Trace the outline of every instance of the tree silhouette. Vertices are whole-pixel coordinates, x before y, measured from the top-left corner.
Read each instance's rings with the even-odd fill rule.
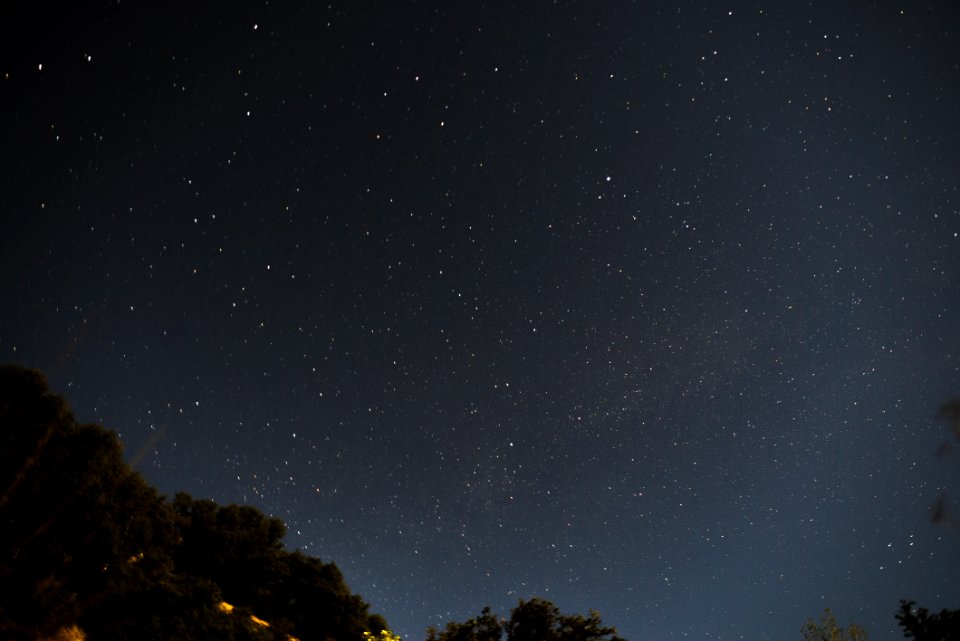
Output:
[[[899,625],[904,628],[904,636],[919,641],[960,641],[960,610],[942,610],[938,613],[931,614],[926,608],[915,608],[914,601],[901,601],[900,609],[896,615]]]
[[[13,640],[62,637],[74,630],[98,640],[208,639],[230,641],[287,641],[289,634],[301,639],[364,641],[364,633],[385,634],[386,622],[348,588],[337,566],[283,548],[284,524],[250,506],[224,506],[180,494],[169,503],[124,462],[119,437],[99,426],[78,424],[65,400],[51,392],[41,372],[10,365],[0,367],[0,526],[0,638]]]
[[[51,393],[41,372],[9,366],[0,369],[0,519],[5,526],[0,530],[0,632],[12,638],[27,638],[48,634],[76,622],[84,610],[130,584],[143,582],[148,576],[170,570],[170,558],[164,551],[173,541],[172,521],[158,494],[124,463],[118,437],[98,426],[78,424],[64,399]]]
[[[623,641],[618,635],[615,628],[603,625],[598,612],[592,611],[587,615],[563,615],[552,602],[537,598],[526,601],[522,600],[512,609],[510,620],[500,620],[486,607],[478,617],[462,623],[448,622],[442,632],[433,627],[428,628],[427,641],[500,641],[506,635],[506,641]]]
[[[460,623],[454,622],[448,622],[443,631],[438,631],[437,627],[431,626],[427,631],[427,641],[500,641],[504,630],[505,621],[500,620],[492,614],[489,607],[485,607],[479,616]]]
[[[182,540],[175,553],[178,572],[211,580],[221,588],[224,601],[248,607],[260,617],[270,621],[272,627],[304,638],[362,640],[365,631],[379,632],[388,627],[382,617],[369,614],[369,605],[350,591],[337,566],[297,552],[286,552],[281,541],[286,529],[281,520],[269,517],[249,506],[219,506],[211,501],[196,500],[183,493],[176,495],[173,506],[177,516],[177,526]]]
[[[832,611],[828,608],[821,614],[819,622],[809,618],[802,628],[802,632],[804,641],[868,641],[868,636],[866,630],[853,622],[845,629],[838,624]]]

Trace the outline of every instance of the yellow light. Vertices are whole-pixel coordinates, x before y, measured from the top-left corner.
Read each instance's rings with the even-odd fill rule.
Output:
[[[222,612],[227,613],[232,613],[236,607],[231,604],[222,600],[218,605],[218,609]],[[270,628],[270,623],[252,614],[248,616],[253,622],[260,626]],[[381,641],[401,641],[397,635],[393,637],[380,640]],[[287,635],[287,641],[300,641],[295,637]]]
[[[250,619],[255,623],[264,627],[270,627],[270,624],[266,621],[254,615],[250,615]]]

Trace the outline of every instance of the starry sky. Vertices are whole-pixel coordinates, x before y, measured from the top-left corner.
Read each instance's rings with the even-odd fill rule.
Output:
[[[827,608],[866,627],[874,640],[901,638],[892,614],[903,597],[934,609],[960,606],[960,534],[929,522],[928,508],[943,487],[960,491],[960,465],[932,455],[949,434],[933,415],[960,387],[960,12],[953,3],[831,2],[334,2],[16,4],[0,21],[0,274],[0,359],[43,369],[83,419],[118,431],[131,464],[162,491],[254,505],[288,523],[287,545],[339,564],[349,583],[408,641],[422,639],[425,626],[476,615],[485,604],[504,614],[521,598],[540,595],[572,613],[595,608],[630,641],[799,639],[802,622]]]

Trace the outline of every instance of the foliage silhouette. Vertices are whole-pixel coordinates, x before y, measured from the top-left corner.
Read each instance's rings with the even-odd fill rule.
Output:
[[[77,627],[91,639],[200,639],[265,641],[295,636],[300,639],[363,641],[365,631],[379,634],[388,627],[382,617],[370,614],[368,604],[350,591],[336,565],[283,549],[284,524],[252,507],[224,506],[178,494],[173,503],[165,500],[124,462],[119,437],[99,426],[78,423],[65,400],[50,391],[43,373],[11,365],[0,367],[0,523],[0,638],[15,640],[51,638]],[[271,623],[269,627],[255,623],[252,614]],[[235,606],[233,613],[220,607],[225,600]]]
[[[509,620],[500,620],[485,607],[479,616],[462,623],[449,622],[441,632],[435,626],[428,629],[427,641],[501,641],[505,636],[507,641],[623,641],[618,635],[615,628],[603,625],[598,612],[592,611],[587,615],[562,615],[556,605],[546,600],[535,598],[526,601],[522,599],[512,611]]]
[[[41,373],[11,366],[0,368],[0,516],[6,526],[0,530],[0,632],[17,639],[49,634],[76,621],[83,611],[128,585],[145,581],[148,576],[169,570],[170,558],[154,551],[167,549],[174,539],[173,525],[159,495],[125,464],[118,436],[97,426],[77,424],[65,400],[51,393]],[[143,563],[129,564],[132,557],[145,558]]]
[[[868,636],[866,630],[853,622],[845,629],[838,624],[832,611],[828,608],[821,614],[819,623],[809,618],[802,628],[802,632],[804,641],[868,641]]]
[[[173,504],[182,541],[175,552],[176,566],[182,573],[208,578],[222,588],[224,601],[250,607],[258,616],[270,621],[274,628],[304,638],[363,639],[363,632],[386,629],[386,623],[381,617],[369,614],[369,605],[350,592],[337,566],[297,552],[286,552],[281,543],[286,528],[280,519],[268,517],[252,507],[231,505],[222,507],[211,501],[195,500],[185,494],[177,494]]]
[[[931,614],[926,608],[915,608],[915,602],[902,600],[896,616],[899,625],[904,628],[904,636],[919,641],[960,641],[960,610],[942,610],[938,613]]]

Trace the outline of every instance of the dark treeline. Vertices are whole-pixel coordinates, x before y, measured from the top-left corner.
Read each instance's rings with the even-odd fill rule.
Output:
[[[21,641],[45,639],[141,640],[376,641],[397,641],[382,616],[372,613],[370,605],[350,590],[337,566],[283,547],[285,524],[249,506],[225,506],[179,493],[172,501],[164,498],[124,461],[118,435],[98,425],[78,423],[65,399],[51,392],[41,372],[8,364],[0,370],[0,638]],[[427,630],[427,641],[624,641],[592,611],[587,615],[563,615],[551,602],[535,598],[521,602],[503,619],[485,609],[474,619]],[[907,637],[922,641],[960,641],[958,610],[933,613],[904,601],[896,616]],[[804,629],[804,638],[815,641],[842,638],[815,624]]]

